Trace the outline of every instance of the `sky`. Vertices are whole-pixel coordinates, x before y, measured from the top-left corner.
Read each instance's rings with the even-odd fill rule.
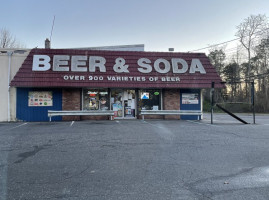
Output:
[[[230,40],[235,38],[236,28],[243,20],[251,15],[265,14],[269,17],[269,0],[154,0],[42,0],[0,0],[1,9],[0,16],[0,28],[8,29],[16,38],[28,48],[44,48],[44,42],[46,38],[50,38],[54,15],[55,19],[51,40],[51,48],[65,48],[88,47],[140,44],[145,44],[145,51],[168,51],[168,48],[173,48],[178,52],[187,52]]]

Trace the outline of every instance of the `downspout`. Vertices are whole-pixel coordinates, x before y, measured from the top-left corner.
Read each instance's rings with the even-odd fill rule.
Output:
[[[13,53],[12,51],[8,51],[7,53],[8,57],[8,107],[7,105],[8,109],[7,107],[8,111],[8,122],[10,122],[10,82],[11,66],[11,58],[13,54]]]

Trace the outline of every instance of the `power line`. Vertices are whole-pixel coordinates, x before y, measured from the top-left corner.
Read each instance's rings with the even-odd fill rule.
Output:
[[[241,39],[239,38],[241,37],[230,40],[220,43],[212,45],[211,45],[207,47],[202,48],[190,51],[187,52],[191,52],[198,51],[202,50],[217,46],[228,43]],[[263,33],[265,32],[263,31],[269,30],[269,28],[267,28],[261,31],[257,31],[257,32],[253,34],[258,35],[264,34]],[[245,37],[249,36],[247,35],[245,36],[243,37]],[[261,34],[257,34],[260,33],[261,33]]]
[[[238,83],[247,82],[249,78],[258,79],[260,79],[262,75],[263,76],[269,75],[269,72],[267,72],[265,73],[253,75],[248,76],[244,77],[240,78],[242,77],[235,78],[236,81],[237,79],[236,83]],[[226,82],[229,84],[230,83],[231,84],[234,82]]]
[[[234,41],[238,40],[241,38],[238,38],[224,42],[213,45],[206,47],[194,50],[188,52],[191,52],[198,51],[210,48],[215,46],[219,46],[219,45],[228,43]]]

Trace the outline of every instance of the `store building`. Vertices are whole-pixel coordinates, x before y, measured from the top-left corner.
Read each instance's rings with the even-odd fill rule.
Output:
[[[48,110],[114,110],[114,119],[133,119],[142,118],[139,114],[142,109],[149,110],[202,110],[202,98],[201,89],[211,87],[211,82],[215,82],[215,88],[222,88],[221,80],[215,69],[210,63],[208,57],[202,53],[147,52],[143,51],[122,51],[63,49],[32,49],[26,57],[9,85],[16,91],[15,99],[16,103],[15,114],[17,120],[30,121],[48,121]],[[107,119],[107,116],[65,116],[63,117],[54,117],[53,120],[77,120],[100,119]],[[175,119],[179,119],[179,116],[148,116],[145,118]],[[181,119],[197,119],[197,116],[182,116]]]
[[[7,121],[15,121],[16,119],[16,88],[8,86],[10,82],[18,71],[24,61],[28,55],[30,51],[29,49],[20,49],[4,48],[0,48],[0,67],[1,71],[0,76],[0,122]]]

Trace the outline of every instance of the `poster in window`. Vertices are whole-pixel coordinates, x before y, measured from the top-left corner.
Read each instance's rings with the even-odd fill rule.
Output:
[[[197,93],[182,93],[182,104],[199,104],[199,94]]]
[[[94,110],[98,109],[98,103],[96,98],[90,98],[89,101],[89,108]]]
[[[100,109],[103,110],[108,110],[107,99],[104,97],[103,96],[100,100]]]
[[[53,106],[53,99],[52,92],[50,91],[32,91],[28,93],[28,106],[32,107],[47,106]]]
[[[141,95],[141,99],[149,99],[149,93],[147,92],[143,92]]]

